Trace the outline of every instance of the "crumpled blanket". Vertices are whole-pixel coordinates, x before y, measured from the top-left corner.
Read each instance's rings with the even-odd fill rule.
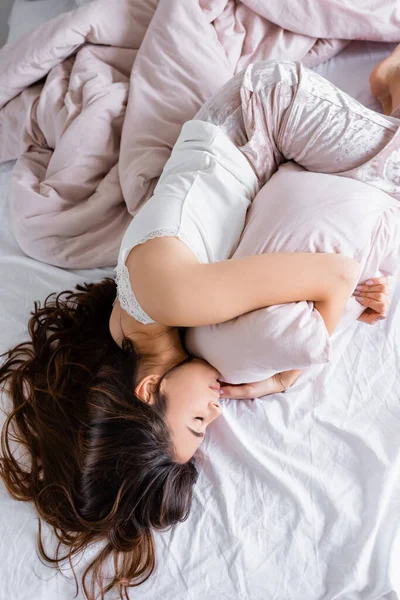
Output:
[[[346,46],[350,40],[398,41],[400,36],[400,8],[395,0],[349,0],[345,2],[300,0],[151,0],[97,0],[72,12],[64,14],[42,25],[22,39],[7,45],[0,52],[0,163],[18,158],[13,173],[11,207],[11,220],[14,234],[24,252],[37,260],[70,269],[115,266],[121,238],[132,217],[150,196],[182,126],[217,89],[251,62],[269,58],[299,60],[311,67],[327,60]]]

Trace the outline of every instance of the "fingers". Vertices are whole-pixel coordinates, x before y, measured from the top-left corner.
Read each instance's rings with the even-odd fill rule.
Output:
[[[378,313],[377,313],[369,308],[367,308],[360,316],[357,320],[365,323],[371,325],[378,323],[380,320],[384,320],[386,318]]]
[[[275,374],[261,381],[243,384],[222,384],[221,387],[222,393],[220,397],[222,398],[241,399],[250,399],[261,398],[268,395],[280,392],[282,392],[284,387]],[[296,373],[291,373],[291,376],[296,375]],[[294,380],[295,381],[298,376],[299,372]]]
[[[378,292],[376,293],[372,293],[366,294],[361,297],[356,297],[356,299],[362,306],[370,308],[377,313],[383,316],[386,312],[390,302],[389,297],[385,294]]]
[[[357,301],[369,311],[366,315],[365,313],[358,319],[364,322],[372,324],[378,321],[377,316],[384,316],[386,313],[390,303],[389,292],[389,281],[387,277],[383,277],[379,278],[374,278],[356,286],[354,293],[354,295]],[[377,315],[374,319],[374,314]]]
[[[358,284],[355,289],[356,292],[364,291],[367,292],[388,292],[389,288],[389,277],[382,277],[380,278],[373,278]]]
[[[383,291],[389,289],[389,277],[381,277],[379,278],[371,278],[363,282],[361,282],[356,286],[355,290],[360,291]]]
[[[362,282],[360,282],[360,285],[365,284],[368,282],[368,285],[373,285],[381,283],[389,283],[389,277],[387,276],[382,276],[380,277],[370,278]],[[371,281],[372,283],[372,284],[370,283]]]
[[[369,286],[363,285],[359,285],[355,288],[354,292],[357,296],[357,292],[360,296],[360,294],[371,292],[379,292],[388,294],[389,292],[389,285],[387,284],[378,284],[380,285]]]
[[[255,397],[253,386],[250,384],[245,384],[241,385],[221,385],[221,398],[238,399],[249,399]]]

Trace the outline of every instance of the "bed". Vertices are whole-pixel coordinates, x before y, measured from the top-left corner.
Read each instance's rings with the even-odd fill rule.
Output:
[[[209,435],[202,447],[203,455],[190,518],[169,531],[156,534],[157,569],[152,578],[131,593],[131,598],[151,600],[334,600],[398,600],[400,596],[400,403],[400,282],[392,281],[392,304],[386,320],[372,327],[357,322],[333,340],[332,362],[310,368],[286,394],[246,401],[222,400],[223,415],[209,427]],[[9,185],[14,162],[0,166],[0,266],[2,281],[0,321],[1,331],[1,353],[26,338],[26,323],[35,300],[42,300],[50,293],[72,288],[78,283],[113,276],[113,269],[65,270],[28,258],[19,248],[10,231],[8,215]],[[65,565],[63,575],[41,562],[36,551],[37,517],[32,505],[12,500],[1,485],[0,540],[1,600],[64,600],[84,598],[82,591],[77,596],[70,566]],[[393,44],[353,42],[338,55],[315,69],[368,107],[379,109],[368,88],[368,75],[372,67],[392,50]],[[12,40],[25,32],[29,26],[72,7],[69,2],[17,0],[10,20]],[[76,566],[78,578],[101,546],[89,548]],[[50,551],[56,547],[50,530],[44,527],[45,548]],[[32,5],[41,10],[32,18]],[[110,592],[106,598],[117,598],[116,592]]]

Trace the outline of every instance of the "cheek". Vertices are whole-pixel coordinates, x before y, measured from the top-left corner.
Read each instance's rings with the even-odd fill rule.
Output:
[[[209,388],[213,379],[212,374],[207,373],[202,364],[188,364],[177,370],[166,384],[165,390],[172,404],[176,404],[182,407],[201,408],[208,402],[207,398],[209,398],[208,394],[213,392]]]
[[[207,388],[207,382],[212,380],[211,376],[206,374],[204,369],[201,364],[190,364],[185,367],[187,368],[182,368],[181,372],[177,373],[176,382],[177,386],[179,386],[179,390],[186,390],[187,393],[196,394]]]
[[[176,411],[187,409],[188,413],[188,416],[201,416],[201,414],[197,415],[195,414],[191,415],[192,412],[198,410],[202,410],[207,403],[207,386],[205,386],[204,381],[189,377],[175,381],[168,391],[168,396],[171,407],[175,407]]]
[[[168,398],[168,403],[171,407],[175,406],[182,409],[184,407],[193,405],[195,397],[199,395],[199,386],[195,379],[188,376],[183,376],[181,377],[177,377],[170,381],[166,387],[166,391]]]

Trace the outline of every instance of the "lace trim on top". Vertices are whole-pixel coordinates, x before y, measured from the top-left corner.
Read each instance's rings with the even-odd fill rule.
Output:
[[[122,259],[114,270],[116,273],[117,295],[122,309],[135,318],[139,322],[143,324],[155,323],[156,321],[152,320],[142,308],[137,300],[132,288],[128,269]],[[161,237],[177,237],[189,247],[196,256],[199,262],[203,262],[201,255],[184,234],[180,233],[178,229],[157,229],[142,238],[133,246],[129,248],[129,252],[134,247],[154,238]]]
[[[155,323],[143,310],[137,300],[132,290],[128,269],[123,262],[116,267],[116,270],[117,295],[122,309],[132,316],[138,321],[143,324]]]

